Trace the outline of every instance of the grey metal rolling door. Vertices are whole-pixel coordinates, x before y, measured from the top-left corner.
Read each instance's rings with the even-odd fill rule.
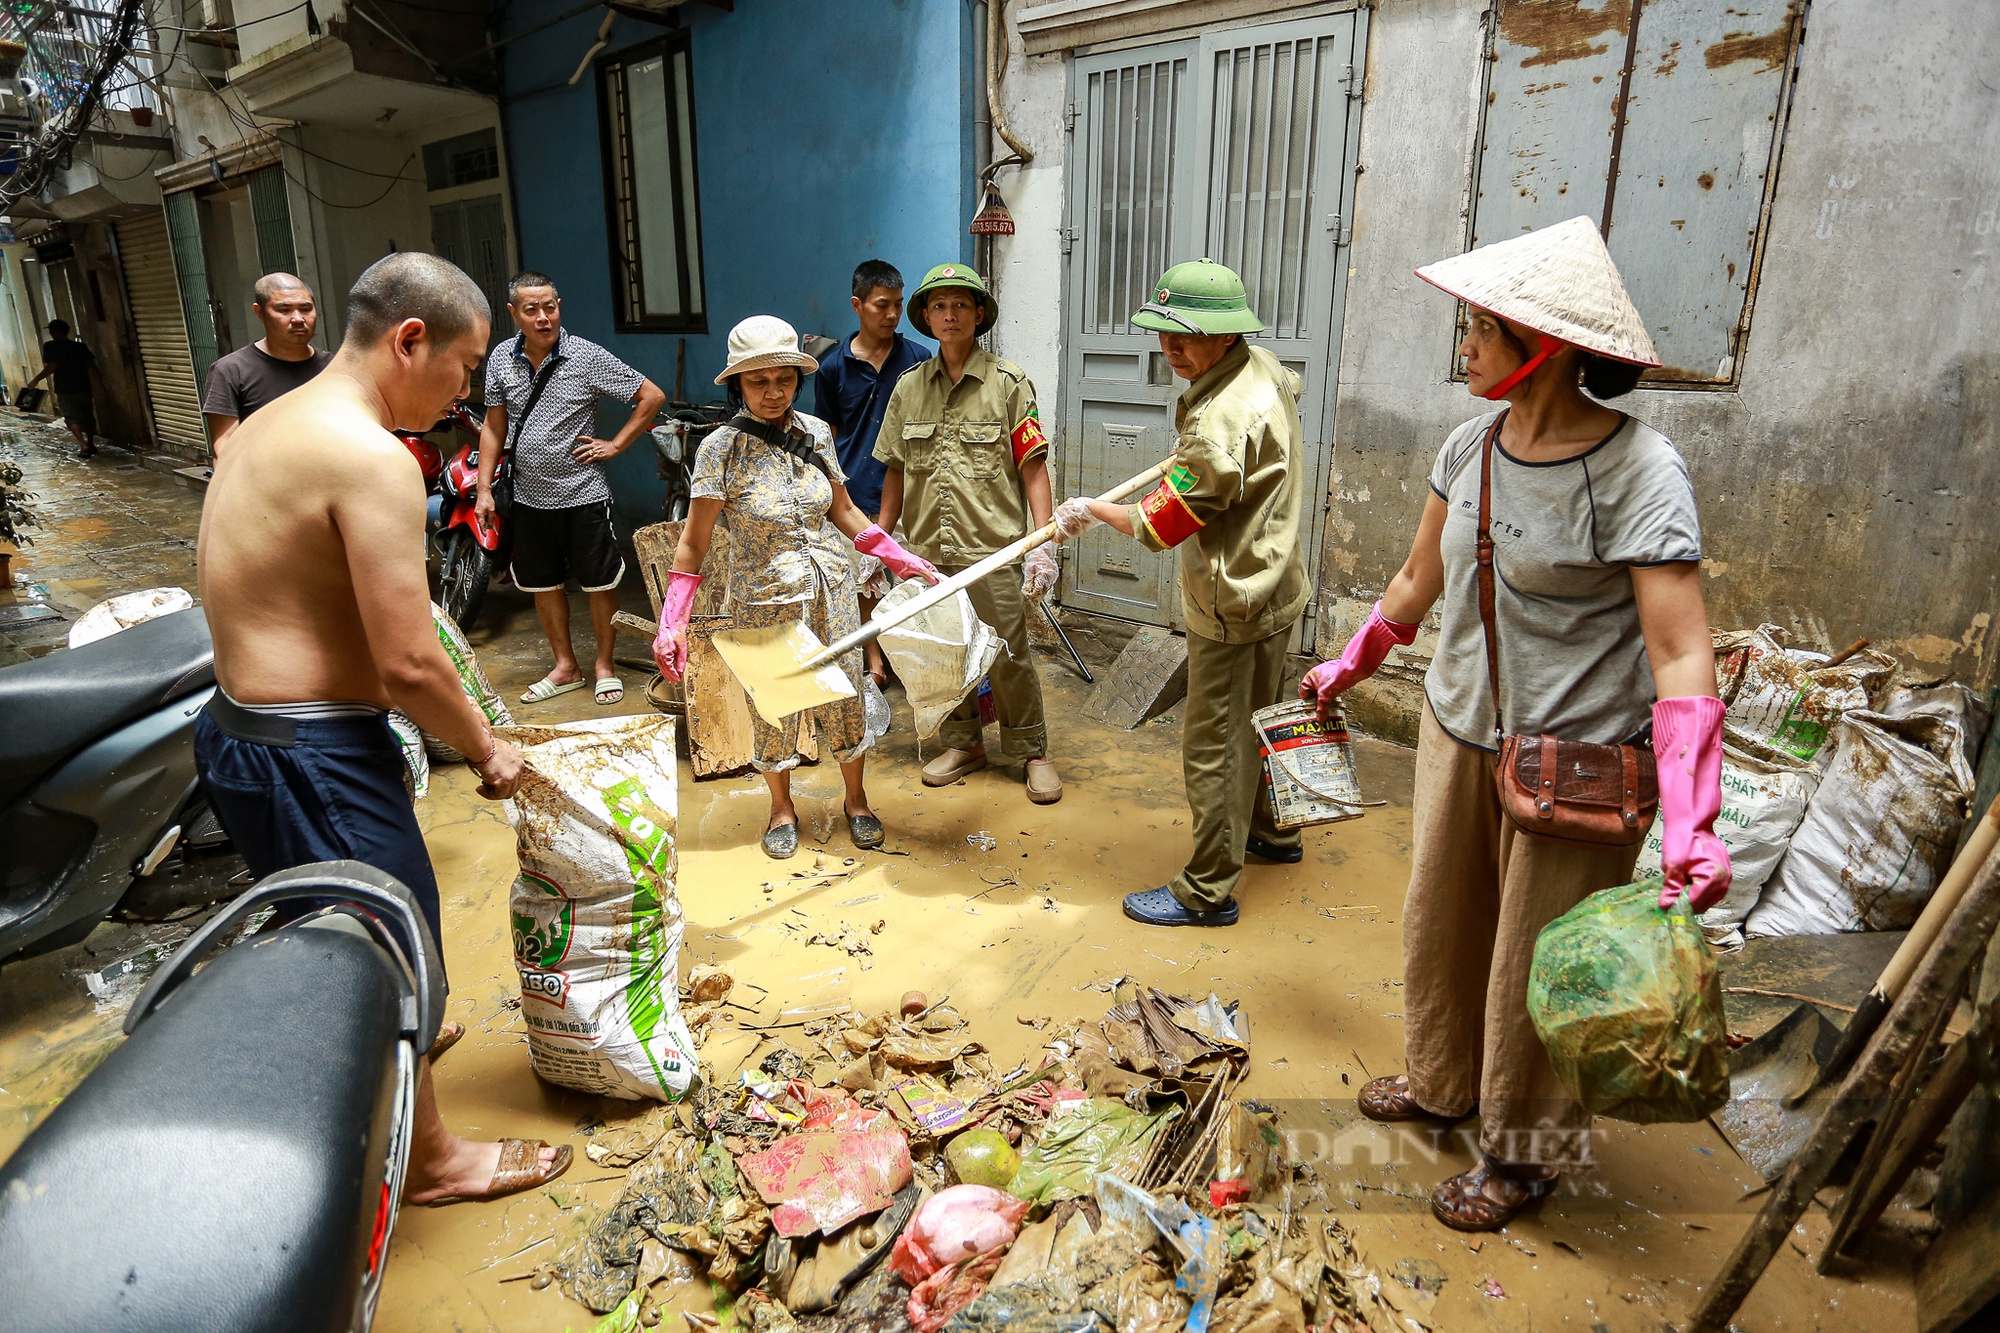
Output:
[[[137,329],[140,354],[156,433],[162,445],[195,458],[206,456],[208,446],[164,215],[155,213],[115,224],[128,302]]]
[[[1359,11],[1209,33],[1203,37],[1198,86],[1204,160],[1190,174],[1189,188],[1203,191],[1203,252],[1240,272],[1252,307],[1268,326],[1251,340],[1267,349],[1304,381],[1299,402],[1307,472],[1302,539],[1308,571],[1319,571],[1331,460],[1330,441],[1347,271],[1339,259],[1351,218],[1365,45],[1365,15]],[[1311,651],[1315,639],[1310,608],[1294,649]]]
[[[1179,389],[1152,333],[1132,328],[1128,316],[1152,296],[1152,282],[1170,264],[1191,257],[1191,195],[1182,182],[1194,133],[1192,60],[1198,43],[1182,41],[1072,61],[1073,139],[1070,148],[1068,292],[1065,327],[1061,494],[1098,494],[1158,461],[1174,450],[1173,405]],[[1083,535],[1065,561],[1060,597],[1064,605],[1156,625],[1179,627],[1180,608],[1174,555],[1151,555],[1136,542],[1103,527]]]

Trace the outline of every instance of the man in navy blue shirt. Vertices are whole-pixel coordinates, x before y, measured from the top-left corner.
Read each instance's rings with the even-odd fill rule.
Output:
[[[880,511],[885,466],[874,458],[875,442],[891,392],[904,372],[928,360],[932,352],[896,331],[903,312],[904,279],[898,270],[882,260],[870,259],[859,265],[853,274],[851,303],[859,320],[859,332],[841,342],[821,360],[815,383],[815,414],[830,425],[851,500],[872,520]],[[880,685],[888,678],[879,646],[872,640],[867,646],[868,670]],[[863,597],[861,609],[865,617],[873,608],[874,600]]]

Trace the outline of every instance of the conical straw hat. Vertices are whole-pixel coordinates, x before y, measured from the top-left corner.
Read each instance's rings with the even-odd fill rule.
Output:
[[[1416,269],[1416,276],[1471,304],[1596,354],[1649,367],[1660,365],[1654,346],[1594,223],[1580,216],[1511,239],[1491,244]]]

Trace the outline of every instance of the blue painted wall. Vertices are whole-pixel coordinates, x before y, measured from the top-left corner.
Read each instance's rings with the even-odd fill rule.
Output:
[[[688,3],[677,10],[690,34],[708,334],[687,336],[685,396],[696,403],[721,399],[710,382],[724,363],[728,328],[751,314],[779,314],[804,333],[851,334],[849,280],[857,262],[875,256],[896,264],[912,287],[930,265],[971,257],[973,79],[969,6],[960,0],[738,0],[733,13]],[[560,286],[566,328],[605,345],[672,394],[678,334],[614,334],[596,86],[590,71],[573,87],[562,86],[593,42],[604,11],[593,10],[505,47],[503,110],[523,265],[550,273]],[[659,520],[663,493],[650,449],[643,441],[612,463],[620,519],[635,525]],[[573,0],[516,0],[498,23],[503,38],[574,7]],[[619,16],[606,53],[654,39],[659,27]],[[624,415],[600,410],[607,431]]]

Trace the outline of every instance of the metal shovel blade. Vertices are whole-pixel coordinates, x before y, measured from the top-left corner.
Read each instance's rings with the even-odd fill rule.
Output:
[[[854,687],[836,661],[807,672],[800,667],[825,646],[802,622],[794,621],[782,625],[755,629],[720,631],[712,635],[712,642],[744,688],[758,714],[775,727],[797,712],[857,695]]]
[[[1819,1071],[1840,1044],[1841,1030],[1813,1005],[1800,1004],[1784,1020],[1731,1055],[1730,1101],[1713,1118],[1742,1157],[1767,1180],[1775,1180],[1797,1154],[1818,1121],[1824,1101],[1836,1095],[1833,1087],[1817,1086]]]

